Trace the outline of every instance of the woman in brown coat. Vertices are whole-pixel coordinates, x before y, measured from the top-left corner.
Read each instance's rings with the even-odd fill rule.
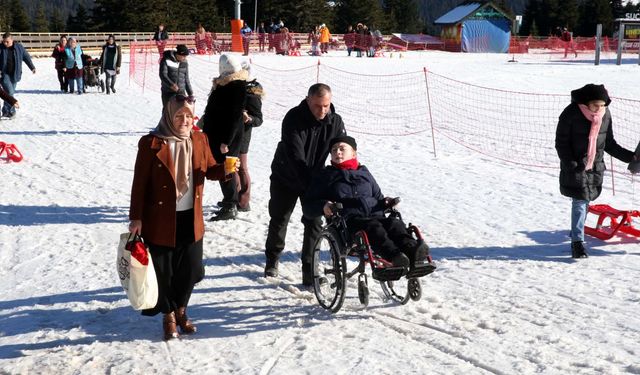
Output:
[[[202,133],[193,131],[193,102],[179,94],[168,102],[158,126],[149,134],[140,138],[133,179],[130,209],[130,232],[140,234],[149,248],[157,276],[159,295],[157,304],[154,308],[141,311],[143,315],[153,316],[161,312],[164,314],[163,325],[165,341],[178,336],[177,325],[186,334],[194,333],[197,329],[187,318],[186,309],[195,284],[203,279],[204,275],[202,238],[204,234],[204,225],[202,207],[202,197],[205,178],[214,180],[229,179],[237,169],[238,164],[230,171],[225,171],[223,164],[216,164],[209,147],[207,137]]]

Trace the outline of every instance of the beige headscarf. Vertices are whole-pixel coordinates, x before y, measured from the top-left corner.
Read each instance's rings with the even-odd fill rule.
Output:
[[[173,123],[173,118],[178,111],[184,108],[190,111],[193,116],[194,110],[193,105],[186,101],[177,101],[174,96],[167,104],[164,109],[163,114],[157,126],[151,133],[156,136],[165,140],[170,140],[175,141],[175,160],[173,160],[175,172],[175,181],[177,198],[178,202],[188,190],[189,176],[192,170],[192,141],[190,135],[179,135],[174,128]]]

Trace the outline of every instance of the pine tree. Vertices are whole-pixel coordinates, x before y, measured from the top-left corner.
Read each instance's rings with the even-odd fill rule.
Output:
[[[622,2],[622,0],[610,0],[610,4],[613,18],[615,19],[618,18],[623,18],[624,16],[624,8]]]
[[[49,30],[52,32],[63,32],[65,29],[65,23],[61,13],[59,9],[58,8],[54,8],[51,16],[49,26]]]
[[[40,3],[37,9],[36,15],[33,24],[32,30],[35,32],[49,32],[49,23],[46,16],[44,5]]]
[[[123,21],[124,21],[123,13],[126,6],[122,1],[112,0],[96,0],[92,12],[92,21],[96,30],[101,31],[114,31],[116,30],[129,31],[124,25]]]
[[[215,2],[208,0],[194,0],[192,1],[175,1],[169,4],[169,14],[173,15],[172,18],[176,23],[172,26],[175,31],[195,31],[198,24],[202,24],[208,32],[217,29],[222,24]]]
[[[10,5],[11,17],[10,27],[11,31],[18,31],[27,32],[31,30],[31,25],[28,17],[26,12],[24,8],[19,0],[12,0]]]
[[[307,32],[311,30],[316,26],[325,23],[331,32],[333,32],[333,20],[334,16],[332,10],[324,0],[300,0],[298,4],[295,7],[295,17],[297,21],[292,27],[300,32]],[[338,33],[342,31],[334,31]]]
[[[75,15],[69,15],[67,22],[66,29],[71,32],[87,32],[92,30],[92,25],[90,16],[86,8],[82,4],[78,4],[76,10]]]
[[[603,36],[611,36],[613,31],[613,15],[611,11],[611,7],[608,0],[592,0],[582,3],[579,9],[580,17],[576,29],[577,35],[589,37],[595,35],[597,24],[603,24]]]
[[[532,26],[533,26],[540,12],[539,5],[540,7],[539,0],[529,0],[529,1],[524,11],[523,17],[522,24],[520,28],[520,35],[525,36],[530,36],[528,35],[537,36],[537,26],[535,31]]]
[[[388,22],[392,28],[390,31],[406,33],[419,33],[423,28],[423,23],[419,17],[419,8],[416,0],[387,0],[385,3],[385,14],[386,12]]]
[[[11,16],[9,12],[7,11],[4,11],[0,12],[0,30],[9,30],[11,29],[10,24],[11,26]],[[0,0],[0,9],[10,9],[10,1],[8,0]]]
[[[360,22],[371,27],[381,27],[377,25],[384,25],[386,21],[381,5],[378,0],[343,0],[336,3],[336,19],[335,24],[338,30],[342,31],[347,29],[347,25],[353,25]]]
[[[566,27],[570,30],[575,30],[579,19],[579,15],[578,0],[563,0],[561,7],[559,18],[560,24]]]

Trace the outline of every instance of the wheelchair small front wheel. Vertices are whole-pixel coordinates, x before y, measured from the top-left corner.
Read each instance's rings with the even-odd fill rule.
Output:
[[[369,303],[369,290],[366,281],[362,280],[361,279],[358,283],[358,294],[359,300],[364,307],[367,307]]]
[[[408,294],[411,300],[415,301],[419,301],[420,300],[422,295],[422,291],[420,282],[419,278],[411,278],[409,279],[408,280]]]
[[[314,247],[312,266],[314,277],[314,291],[319,304],[324,308],[333,312],[339,311],[345,299],[346,277],[346,260],[341,254],[339,245],[334,232],[330,229],[323,231],[318,238]]]
[[[379,281],[383,292],[386,298],[398,302],[403,305],[407,303],[410,299],[409,286],[409,282],[404,276],[398,280]]]

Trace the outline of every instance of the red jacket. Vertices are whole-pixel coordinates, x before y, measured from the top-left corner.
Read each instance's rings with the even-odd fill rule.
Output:
[[[142,236],[145,241],[155,245],[175,247],[176,231],[176,191],[173,165],[171,161],[169,144],[160,138],[150,134],[142,137],[139,141],[132,188],[129,219],[142,221]],[[209,147],[207,138],[202,132],[193,132],[191,136],[193,147],[192,168],[193,166],[194,229],[195,241],[202,239],[204,235],[204,225],[202,205],[202,197],[205,178],[213,180],[225,179],[224,164],[216,164]]]

